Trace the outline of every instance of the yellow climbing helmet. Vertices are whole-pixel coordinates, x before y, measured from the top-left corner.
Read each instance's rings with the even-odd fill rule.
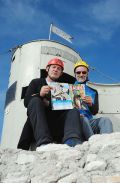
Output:
[[[74,64],[74,71],[75,71],[77,67],[82,66],[86,67],[89,71],[89,66],[85,61],[81,60],[80,60],[78,61]]]

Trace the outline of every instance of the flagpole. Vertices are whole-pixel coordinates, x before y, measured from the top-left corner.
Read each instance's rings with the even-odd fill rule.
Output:
[[[49,33],[49,39],[50,41],[51,35],[52,25],[53,25],[51,22]]]

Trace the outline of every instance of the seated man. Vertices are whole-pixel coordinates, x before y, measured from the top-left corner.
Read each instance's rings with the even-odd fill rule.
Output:
[[[88,80],[88,77],[89,67],[87,63],[81,60],[74,65],[74,71],[76,80],[75,84],[85,84],[85,95],[87,95],[83,97],[82,100],[86,107],[86,109],[81,109],[79,110],[84,127],[83,128],[84,133],[87,139],[88,138],[93,134],[94,131],[94,134],[101,133],[99,134],[105,133],[109,133],[113,132],[113,128],[112,123],[109,118],[105,117],[96,118],[93,118],[93,114],[94,115],[98,113],[98,94],[96,90],[91,88],[90,87],[86,85]],[[85,121],[85,125],[84,123]]]
[[[24,129],[28,130],[27,132],[33,133],[34,139],[35,139],[36,147],[38,147],[44,144],[54,143],[52,142],[62,143],[66,144],[70,146],[74,146],[82,143],[82,133],[80,120],[79,116],[79,112],[77,109],[63,110],[52,110],[51,103],[51,96],[50,92],[52,88],[49,85],[50,82],[56,82],[62,74],[63,72],[64,66],[63,61],[57,58],[53,58],[53,59],[49,61],[46,67],[46,70],[48,74],[46,78],[43,78],[33,79],[28,87],[25,97],[24,102],[24,104],[27,109],[28,120],[27,121],[24,127]],[[30,139],[28,138],[25,145],[24,149],[28,149],[32,136],[30,135]],[[18,148],[20,148],[21,144],[19,141]],[[23,131],[21,135],[26,135]],[[20,139],[25,140],[25,136]]]

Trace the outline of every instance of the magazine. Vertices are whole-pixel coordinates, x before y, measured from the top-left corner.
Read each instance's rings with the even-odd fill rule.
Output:
[[[73,84],[75,85],[70,84],[69,87],[70,85],[70,95],[72,99],[72,103],[73,107],[74,109],[74,107],[80,109],[84,109],[85,108],[84,103],[82,99],[85,95],[85,85],[83,84]]]
[[[85,85],[83,84],[73,84],[63,83],[53,82],[49,84],[52,87],[51,92],[51,97],[52,109],[54,110],[58,110],[73,109],[75,107],[79,109],[84,108],[84,103],[83,105],[82,97],[86,96],[85,95]]]

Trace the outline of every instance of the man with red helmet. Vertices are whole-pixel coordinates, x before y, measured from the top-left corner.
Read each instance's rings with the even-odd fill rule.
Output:
[[[63,110],[52,110],[51,103],[51,96],[50,92],[52,88],[49,85],[50,82],[54,82],[57,81],[62,74],[64,69],[64,65],[63,61],[58,58],[53,58],[53,59],[49,61],[46,67],[47,74],[46,78],[33,79],[30,84],[27,90],[24,101],[24,104],[27,109],[27,113],[28,117],[27,123],[31,126],[36,144],[36,148],[44,144],[47,144],[55,142],[60,143],[64,143],[71,146],[74,146],[82,143],[81,129],[80,122],[79,112],[77,109]],[[18,148],[20,148],[20,145],[18,145]]]

